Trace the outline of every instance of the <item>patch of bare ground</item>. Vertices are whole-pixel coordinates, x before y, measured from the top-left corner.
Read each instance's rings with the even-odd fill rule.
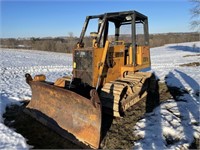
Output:
[[[157,84],[156,91],[152,92],[148,92],[148,93],[147,97],[146,97],[130,108],[125,112],[125,116],[122,118],[117,119],[113,119],[112,123],[109,128],[110,129],[106,132],[106,136],[103,139],[100,146],[103,149],[129,149],[133,148],[134,144],[134,141],[136,141],[140,139],[140,137],[134,136],[133,133],[133,128],[137,122],[139,120],[143,117],[146,112],[150,112],[161,102],[169,99],[172,98],[167,86],[166,87],[165,83],[157,82]],[[102,121],[107,121],[104,117]],[[105,130],[103,125],[103,134]]]
[[[6,112],[3,116],[5,119],[4,124],[5,122],[5,125],[11,128],[14,128],[16,132],[21,134],[22,135],[28,140],[27,143],[32,146],[33,146],[34,149],[58,149],[56,148],[62,149],[67,148],[76,149],[80,149],[81,147],[76,145],[69,141],[63,138],[59,135],[45,126],[38,122],[34,119],[23,112],[23,110],[27,104],[27,102],[25,102],[23,106],[14,105],[7,107]]]
[[[182,57],[191,57],[196,56],[200,56],[200,54],[196,54],[194,55],[185,55]]]
[[[139,119],[143,117],[146,112],[150,112],[157,106],[162,102],[174,97],[175,94],[179,95],[180,91],[177,89],[171,89],[165,85],[167,84],[160,82],[156,82],[156,90],[152,92],[148,92],[148,95],[135,105],[130,108],[125,112],[125,117],[116,119],[103,113],[102,122],[102,139],[100,145],[100,149],[132,149],[134,145],[134,141],[138,140],[141,138],[133,135],[133,128]],[[26,105],[26,103],[22,106],[18,106],[14,105],[6,109],[6,112],[3,117],[5,118],[5,124],[11,128],[15,128],[17,132],[21,134],[27,139],[28,139],[27,143],[33,146],[37,149],[78,149],[82,148],[78,146],[63,138],[48,128],[44,126],[31,117],[27,115],[22,111]],[[198,141],[196,139],[191,148],[196,148]]]
[[[170,86],[168,86],[168,91],[174,100],[178,101],[182,101],[178,98],[181,96],[187,93],[188,95],[188,91],[185,89],[181,89],[176,87]],[[194,138],[193,142],[189,147],[189,149],[193,150],[196,149],[194,150],[198,149],[199,150],[200,148],[200,139],[195,138],[197,137],[192,137]],[[197,94],[200,92],[197,92],[196,95],[198,96]],[[169,142],[173,142],[175,141],[171,141]]]
[[[200,66],[200,62],[191,62],[193,63],[182,64],[179,66],[184,67],[193,67]]]

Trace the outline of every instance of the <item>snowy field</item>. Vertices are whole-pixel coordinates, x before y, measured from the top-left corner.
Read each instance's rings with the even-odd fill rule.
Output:
[[[8,149],[12,148],[23,149],[27,149],[30,147],[26,144],[26,140],[19,134],[18,134],[4,125],[2,116],[5,111],[6,106],[13,104],[19,104],[20,106],[20,101],[25,100],[31,100],[31,91],[29,85],[25,81],[25,73],[29,73],[33,76],[37,74],[45,74],[48,81],[55,81],[57,78],[71,73],[71,69],[72,59],[70,54],[66,54],[49,52],[38,51],[22,50],[6,50],[2,49],[0,53],[1,59],[0,58],[1,71],[1,90],[0,113],[0,149]]]
[[[199,62],[200,58],[200,42],[192,42],[190,43],[183,43],[166,45],[162,47],[152,48],[151,51],[151,56],[152,66],[150,71],[154,72],[161,82],[166,82],[167,85],[177,87],[188,92],[177,98],[176,102],[173,98],[162,103],[151,113],[146,114],[143,119],[139,120],[133,129],[134,134],[142,138],[140,140],[134,143],[136,149],[163,149],[186,148],[193,142],[194,138],[200,138],[199,113],[199,98],[200,66],[191,66],[187,67],[179,65],[195,62]],[[0,112],[0,149],[29,149],[29,145],[27,145],[26,140],[23,136],[15,132],[14,129],[7,128],[3,123],[4,121],[2,117],[6,107],[12,104],[20,104],[20,101],[25,100],[31,100],[31,92],[29,87],[25,81],[24,73],[29,73],[33,76],[37,74],[45,74],[48,81],[55,81],[57,78],[71,73],[71,69],[72,59],[70,54],[24,50],[8,50],[1,49],[0,53],[1,77],[1,89]]]
[[[195,62],[200,62],[200,42],[190,42],[192,43],[187,43],[171,44],[156,48],[151,48],[151,54],[152,66],[150,71],[154,72],[161,82],[166,82],[167,86],[177,87],[184,91],[189,91],[176,99],[178,100],[170,99],[164,102],[159,106],[151,113],[146,114],[145,117],[138,122],[135,127],[133,127],[135,135],[136,135],[142,138],[139,141],[134,143],[135,146],[134,149],[188,149],[189,145],[193,142],[194,138],[199,139],[200,137],[200,121],[199,114],[200,98],[199,100],[200,90],[199,86],[200,82],[200,66],[194,66],[184,67],[179,65]]]

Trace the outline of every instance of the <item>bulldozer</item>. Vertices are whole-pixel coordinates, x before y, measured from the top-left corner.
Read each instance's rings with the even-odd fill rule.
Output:
[[[123,117],[126,110],[139,101],[147,95],[147,91],[150,85],[150,80],[152,76],[152,73],[141,71],[150,67],[151,63],[150,58],[149,37],[148,28],[148,17],[134,10],[133,11],[111,12],[98,15],[87,16],[81,32],[79,40],[74,49],[72,54],[73,60],[72,64],[73,68],[72,75],[59,78],[53,83],[46,81],[46,76],[41,74],[37,75],[33,78],[30,74],[25,74],[26,82],[30,85],[32,92],[32,98],[24,111],[43,124],[49,127],[62,136],[83,147],[98,149],[101,139],[102,113],[105,113],[114,117]],[[125,34],[121,33],[123,27],[129,27],[130,31]],[[142,33],[138,33],[137,29],[138,25]]]

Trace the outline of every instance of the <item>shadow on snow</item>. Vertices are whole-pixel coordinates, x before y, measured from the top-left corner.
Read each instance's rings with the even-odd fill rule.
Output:
[[[159,106],[154,109],[153,113],[147,113],[143,122],[145,127],[140,127],[140,131],[144,132],[142,139],[139,140],[140,144],[134,148],[151,149],[163,149],[170,148],[181,147],[188,144],[188,148],[197,148],[197,145],[193,145],[193,147],[191,147],[194,141],[194,136],[197,129],[195,131],[194,127],[199,125],[199,108],[195,98],[188,93],[184,86],[178,78],[170,71],[166,77],[165,82],[169,91],[172,96],[174,100],[169,100],[164,102]],[[194,86],[196,87],[200,85],[196,81],[186,74],[178,70],[175,70],[192,89],[195,90]],[[156,101],[158,104],[160,100],[159,89],[159,85],[154,93],[148,93],[150,99]],[[172,81],[175,82],[177,86],[172,87],[169,83]],[[174,137],[172,133],[168,133],[168,129],[170,131],[174,130]],[[174,118],[175,119],[179,120],[179,123],[173,122]],[[167,108],[170,103],[173,104]],[[171,116],[170,120],[167,118]],[[184,87],[181,90],[180,87]],[[182,135],[177,135],[180,133]],[[177,137],[181,139],[177,139]],[[148,96],[147,99],[148,102]],[[137,125],[140,126],[140,124]]]
[[[194,44],[192,45],[194,46],[184,46],[180,45],[174,46],[169,46],[169,48],[173,49],[171,50],[176,50],[190,52],[200,52],[200,47],[199,47]]]

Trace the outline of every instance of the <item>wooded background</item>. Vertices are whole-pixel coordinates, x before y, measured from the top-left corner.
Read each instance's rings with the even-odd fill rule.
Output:
[[[73,49],[78,41],[78,37],[73,36],[73,33],[70,33],[69,36],[65,37],[59,37],[51,38],[53,37],[41,38],[34,38],[36,37],[28,38],[2,38],[1,37],[0,42],[1,48],[12,48],[25,49],[40,50],[47,51],[60,52],[71,53]],[[177,43],[185,42],[200,41],[200,36],[198,32],[193,32],[191,33],[175,33],[155,34],[150,34],[149,39],[150,43],[150,47],[154,47],[163,46],[164,44]],[[85,42],[89,43],[92,41],[90,37],[85,38]]]

